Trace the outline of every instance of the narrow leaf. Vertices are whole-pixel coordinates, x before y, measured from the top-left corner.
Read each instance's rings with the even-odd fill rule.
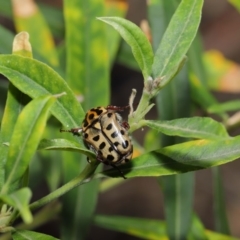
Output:
[[[166,227],[164,222],[162,221],[155,220],[151,219],[145,219],[128,217],[112,216],[97,215],[94,219],[94,224],[101,227],[111,230],[122,232],[127,233],[125,234],[132,235],[138,237],[142,239],[154,240],[158,240],[162,238],[166,239]]]
[[[171,76],[176,72],[173,72],[180,63],[184,57],[188,50],[195,36],[200,22],[201,16],[201,12],[203,1],[201,0],[182,0],[180,4],[172,18],[164,35],[155,56],[152,68],[154,78],[161,77],[165,76],[163,80],[160,84],[160,87],[166,84],[171,78]]]
[[[24,105],[29,101],[28,97],[17,89],[11,82],[8,88],[6,105],[5,106],[4,113],[1,124],[0,143],[0,153],[1,151],[0,160],[0,188],[1,190],[4,183],[5,174],[4,169],[8,152],[8,148],[2,144],[10,141],[13,130],[19,114]],[[32,57],[31,46],[28,40],[28,34],[26,33],[16,35],[13,42],[13,53],[15,54],[22,55],[28,57]]]
[[[191,225],[192,209],[193,205],[193,201],[194,181],[194,177],[193,173],[189,172],[184,174],[178,174],[174,176],[166,176],[159,179],[162,184],[164,197],[165,207],[164,209],[166,217],[167,230],[169,238],[170,239],[178,240],[185,239]]]
[[[131,46],[133,54],[141,70],[145,80],[147,80],[150,75],[151,77],[151,68],[153,61],[153,52],[150,43],[147,38],[144,34],[141,29],[131,22],[125,19],[116,17],[102,17],[98,19],[110,25],[118,31],[126,42]]]
[[[212,105],[206,110],[210,113],[220,113],[230,111],[235,111],[240,110],[240,101],[238,100],[232,100],[234,101],[229,101],[222,103]]]
[[[84,113],[80,105],[71,90],[62,78],[52,69],[46,65],[36,60],[26,58],[18,56],[4,55],[0,55],[0,73],[7,77],[19,90],[33,98],[35,98],[45,94],[50,94],[54,95],[62,92],[66,92],[66,96],[57,99],[52,109],[53,114],[62,124],[66,126],[75,127],[79,126],[84,116]]]
[[[208,78],[210,76],[208,76],[206,68],[204,64],[203,57],[204,52],[202,40],[200,36],[200,34],[197,34],[187,54],[188,58],[189,67],[191,74],[194,74],[196,78],[200,81],[202,85],[206,87],[207,86]]]
[[[227,216],[226,212],[226,208],[224,196],[224,192],[221,175],[220,174],[220,169],[217,167],[216,167],[212,169],[213,174],[213,178],[214,202],[214,208],[215,226],[215,230],[221,233],[225,234],[230,235],[230,231],[229,229]]]
[[[215,121],[211,118],[197,117],[194,117],[190,118],[184,118],[166,121],[162,120],[157,121],[151,120],[146,120],[145,123],[147,126],[153,129],[161,132],[167,135],[174,136],[179,136],[189,138],[198,138],[207,139],[218,140],[221,138],[229,138],[228,134],[226,130],[222,124]]]
[[[106,34],[106,26],[100,22],[96,20],[96,16],[101,16],[105,14],[104,2],[100,0],[91,0],[87,1],[83,4],[82,2],[77,0],[70,1],[64,0],[64,16],[66,27],[66,45],[68,46],[66,50],[66,79],[69,85],[79,99],[82,99],[82,104],[86,110],[99,105],[104,105],[108,104],[109,98],[109,74],[110,60],[109,58]]]
[[[45,19],[39,10],[38,7],[34,1],[29,1],[27,2],[23,0],[12,0],[14,20],[15,20],[15,25],[18,32],[26,31],[30,34],[32,46],[36,52],[37,52],[44,58],[46,62],[49,62],[53,66],[58,66],[58,60],[56,51],[54,41]],[[27,15],[26,12],[26,7],[29,10]]]
[[[5,171],[4,167],[6,162],[9,149],[8,147],[3,144],[7,142],[9,143],[11,139],[13,132],[13,130],[20,112],[24,105],[26,101],[26,96],[23,94],[16,88],[11,84],[9,84],[9,86],[6,104],[5,106],[4,113],[1,123],[0,144],[0,153],[1,151],[0,158],[0,189],[2,189],[2,187],[5,181]]]
[[[142,239],[155,240],[164,240],[169,239],[166,232],[166,222],[152,219],[145,219],[129,217],[115,216],[97,215],[94,219],[94,224],[100,227],[111,230],[116,231],[122,232]],[[222,240],[237,240],[237,238],[232,237],[213,232],[205,229],[205,233],[207,237],[206,239],[211,240],[221,239]],[[197,230],[192,224],[190,231],[190,233],[186,239],[189,240],[205,240],[205,238],[192,238],[192,236],[198,236],[193,232]],[[193,224],[196,224],[197,221],[195,217]],[[198,228],[199,231],[199,225]],[[203,231],[203,229],[200,230]],[[199,235],[202,236],[204,235]]]
[[[194,214],[193,215],[192,220],[191,229],[188,235],[188,239],[191,240],[209,240],[212,238],[208,238],[207,236],[207,232],[205,230],[204,226],[198,217]],[[209,232],[210,234],[210,231]],[[213,239],[214,240],[214,237]]]
[[[41,141],[38,147],[38,150],[55,150],[76,151],[82,153],[90,157],[91,158],[95,156],[93,152],[87,149],[82,140],[82,138],[80,138],[79,142],[76,142],[65,139],[53,139],[49,140],[45,139],[41,140]]]
[[[5,36],[0,38],[0,53],[3,54],[7,54],[11,53],[12,48],[12,44],[14,37],[13,33],[9,31],[9,30],[5,28],[1,25],[0,26],[0,36]]]
[[[207,110],[210,106],[218,104],[217,103],[217,101],[209,91],[197,77],[196,75],[190,74],[190,80],[191,92],[191,96],[192,100],[202,107],[202,108]]]
[[[56,99],[51,96],[44,96],[31,101],[23,110],[19,116],[13,132],[8,153],[8,156],[5,168],[5,177],[6,181],[4,186],[1,193],[6,193],[14,182],[18,181],[24,174],[35,151],[39,142],[45,126],[50,108]]]
[[[105,1],[105,5],[106,13],[105,15],[110,16],[124,17],[126,14],[128,8],[128,4],[127,1]],[[119,48],[120,39],[120,35],[113,29],[108,29],[106,32],[107,36],[106,39],[108,42],[107,44],[109,55],[111,65],[113,64],[115,60],[116,54]]]

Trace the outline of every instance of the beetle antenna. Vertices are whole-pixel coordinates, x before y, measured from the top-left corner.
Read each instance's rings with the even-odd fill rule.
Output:
[[[60,132],[73,132],[70,130],[60,129]]]

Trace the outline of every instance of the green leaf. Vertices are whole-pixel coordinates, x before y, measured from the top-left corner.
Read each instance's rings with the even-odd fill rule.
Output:
[[[222,124],[216,121],[211,118],[203,117],[194,117],[190,118],[183,118],[166,121],[162,120],[146,120],[144,121],[147,126],[153,129],[161,132],[167,135],[174,136],[179,136],[189,138],[199,138],[213,140],[219,140],[220,138],[225,139],[225,138],[229,138],[228,134],[226,130]]]
[[[159,87],[163,87],[172,77],[175,73],[177,69],[188,50],[195,36],[200,22],[201,16],[201,12],[203,1],[201,0],[182,0],[180,4],[172,18],[164,35],[155,56],[152,68],[153,76],[154,78],[165,77],[160,83]]]
[[[84,154],[91,158],[95,156],[95,154],[91,151],[87,149],[83,142],[81,136],[79,142],[76,142],[65,139],[53,139],[49,140],[45,139],[41,140],[41,141],[38,147],[38,150],[59,150],[72,151],[76,151]]]
[[[200,37],[197,35],[188,53],[190,70],[190,75],[189,73],[190,79],[191,95],[191,99],[205,110],[208,111],[209,107],[213,106],[218,104],[215,98],[210,92],[207,87],[208,76],[205,67],[203,63],[203,49]],[[224,112],[219,112],[221,117],[225,117],[222,113]]]
[[[12,83],[16,87],[21,91],[26,94],[33,98],[39,97],[39,96],[47,94],[58,94],[65,91],[67,95],[57,99],[55,103],[52,108],[52,113],[62,124],[66,126],[75,127],[79,126],[81,122],[85,115],[80,105],[71,90],[62,78],[52,69],[46,65],[36,60],[31,59],[18,56],[10,55],[0,55],[0,73],[7,77]]]
[[[0,53],[3,54],[11,53],[12,49],[12,44],[14,37],[13,33],[11,32],[7,29],[0,25],[0,36],[5,36],[0,38]]]
[[[214,199],[214,206],[215,226],[215,230],[221,233],[225,234],[230,235],[230,233],[227,216],[226,212],[226,208],[224,196],[224,192],[221,175],[220,170],[218,167],[216,167],[212,169],[213,177],[213,185],[214,195],[213,193]]]
[[[196,76],[199,80],[203,86],[207,87],[208,78],[208,74],[207,74],[203,60],[203,56],[204,52],[202,40],[200,36],[200,34],[197,34],[189,50],[187,55],[189,60],[188,62],[189,64],[190,72]]]
[[[194,214],[193,213],[191,228],[188,235],[188,240],[210,240],[211,238],[209,237],[208,239],[207,234],[207,233],[202,223],[198,217]],[[209,230],[209,235],[211,234]]]
[[[64,30],[65,32],[64,25],[64,20],[63,13],[61,8],[57,8],[54,6],[47,4],[41,3],[43,2],[38,2],[39,8],[47,22],[53,35],[58,38],[61,39],[64,37]]]
[[[66,74],[67,82],[79,99],[82,99],[82,104],[86,110],[96,106],[108,104],[109,98],[109,76],[110,58],[109,60],[106,32],[106,26],[96,20],[96,17],[104,15],[104,2],[99,0],[90,0],[83,4],[81,1],[75,0],[70,1],[64,0],[64,16],[66,27]]]
[[[154,240],[164,240],[169,239],[166,232],[166,222],[152,219],[145,219],[129,217],[115,216],[97,215],[94,219],[94,224],[96,225],[110,230],[122,232],[127,234],[133,236],[143,239]],[[238,240],[235,238],[217,233],[208,230],[204,230],[208,240]],[[191,226],[190,233],[186,239],[189,240],[206,240],[203,238],[192,238],[193,235],[195,237],[200,236],[204,235],[196,235],[195,231],[197,230],[203,231],[199,225],[199,222],[195,217]],[[197,229],[196,228],[197,220],[198,224]]]
[[[19,210],[21,216],[24,221],[24,222],[28,224],[32,222],[32,215],[29,209],[29,204],[32,194],[30,189],[28,188],[22,188],[8,195],[0,195],[0,199],[5,203]]]
[[[162,221],[155,220],[151,219],[145,219],[128,217],[112,216],[97,215],[94,219],[94,224],[101,227],[111,230],[122,232],[131,235],[144,239],[153,240],[158,240],[162,238],[160,237],[165,237],[164,240],[166,237],[166,227],[164,222]]]
[[[7,97],[7,101],[5,106],[4,113],[1,123],[0,144],[0,153],[1,151],[0,158],[0,188],[1,190],[4,183],[5,174],[4,169],[8,152],[8,148],[2,144],[10,141],[14,127],[20,112],[23,107],[29,100],[28,96],[27,96],[21,92],[10,83],[8,88]],[[13,47],[13,53],[16,49],[18,53],[17,54],[32,57],[31,48],[28,41],[28,35],[20,32],[14,39],[12,49]],[[29,48],[25,50],[25,44]],[[21,36],[25,36],[22,39]]]
[[[10,143],[7,159],[5,167],[5,177],[6,181],[1,191],[4,194],[8,192],[11,187],[15,182],[19,181],[27,169],[30,161],[34,154],[44,129],[47,120],[50,107],[54,104],[55,98],[51,96],[44,96],[35,99],[30,102],[23,110],[20,114],[15,125]]]
[[[125,19],[116,17],[102,17],[98,19],[110,25],[117,30],[126,42],[131,46],[133,54],[142,72],[145,81],[146,80],[147,80],[150,75],[151,77],[151,68],[153,61],[153,53],[151,45],[147,38],[139,27],[138,27],[133,23]]]
[[[191,225],[191,221],[193,202],[194,180],[194,175],[191,173],[187,173],[183,174],[178,174],[175,176],[166,176],[159,179],[162,184],[162,186],[164,197],[165,207],[164,209],[166,217],[167,229],[169,239],[185,239]]]
[[[240,143],[240,136],[223,140],[216,141],[208,140],[201,140],[191,141],[183,143],[170,146],[164,148],[158,151],[165,155],[180,163],[205,168],[224,164],[231,161],[236,160],[240,155],[239,145]]]
[[[192,100],[199,105],[204,109],[207,110],[210,106],[218,104],[216,100],[206,87],[203,84],[196,76],[191,74],[190,77],[191,95]]]
[[[13,240],[58,240],[58,239],[48,235],[36,232],[25,230],[17,230],[12,233]]]
[[[53,66],[57,67],[59,65],[58,60],[57,53],[55,47],[54,40],[51,33],[46,21],[35,3],[36,2],[30,2],[26,3],[25,1],[20,0],[12,2],[13,6],[13,10],[14,18],[15,25],[18,32],[26,31],[30,34],[31,38],[31,43],[34,51],[41,55],[43,58]],[[30,9],[28,14],[20,10],[26,8]]]
[[[12,16],[12,8],[11,3],[10,1],[0,0],[0,11],[2,15],[3,13],[3,16],[11,18]]]
[[[109,29],[109,27],[106,32],[107,36],[106,39],[108,42],[107,44],[111,66],[112,66],[115,60],[115,58],[119,48],[120,39],[120,35],[113,29]],[[124,17],[126,14],[128,6],[127,2],[109,1],[105,1],[105,5],[106,13],[105,15],[110,16]]]
[[[210,113],[220,113],[228,111],[236,111],[240,109],[240,101],[238,100],[232,100],[234,101],[229,101],[222,103],[215,104],[208,107],[207,111]]]
[[[3,144],[5,143],[9,143],[11,139],[13,132],[13,130],[20,112],[24,105],[26,101],[26,96],[23,94],[16,88],[10,83],[9,86],[6,105],[5,104],[4,114],[1,123],[0,144],[0,188],[1,190],[5,180],[5,171],[4,167],[6,162],[9,149],[8,147]]]
[[[144,148],[146,152],[152,151],[159,148],[160,146],[161,148],[161,142],[159,137],[159,133],[153,129],[152,129],[148,131],[145,136],[144,141]]]
[[[152,45],[155,53],[158,47],[165,30],[166,22],[165,16],[167,13],[166,9],[164,9],[164,4],[165,4],[164,1],[159,0],[149,0],[147,5],[148,17],[151,29],[152,35]],[[165,1],[167,3],[173,3],[170,1]]]

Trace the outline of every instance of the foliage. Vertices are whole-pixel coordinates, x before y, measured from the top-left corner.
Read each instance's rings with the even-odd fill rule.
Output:
[[[226,111],[239,109],[239,100],[220,105],[207,88],[204,77],[205,71],[201,56],[201,45],[197,33],[201,18],[203,0],[150,0],[148,7],[149,20],[152,30],[152,44],[138,26],[122,17],[126,14],[126,5],[117,1],[90,0],[83,3],[77,0],[63,0],[63,13],[46,5],[36,5],[33,1],[29,1],[32,11],[27,18],[21,10],[26,7],[24,1],[12,1],[12,7],[6,1],[0,0],[0,10],[9,18],[13,17],[17,36],[0,25],[0,52],[0,73],[9,80],[8,91],[2,82],[1,91],[7,91],[7,98],[4,111],[1,107],[0,158],[0,233],[11,233],[12,239],[57,239],[30,229],[47,222],[57,215],[62,217],[60,239],[86,239],[91,222],[102,227],[122,232],[146,239],[196,239],[231,239],[225,212],[223,193],[218,168],[214,170],[216,198],[217,233],[207,231],[192,210],[194,188],[193,173],[198,170],[221,165],[240,158],[239,136],[231,137],[227,131],[238,124],[232,124]],[[131,110],[128,117],[131,133],[143,127],[148,127],[150,137],[146,137],[146,145],[156,147],[149,152],[134,142],[134,156],[133,160],[118,167],[128,179],[147,176],[156,177],[164,192],[166,221],[148,220],[126,217],[94,215],[99,192],[129,181],[121,179],[118,169],[113,168],[103,171],[93,152],[86,148],[81,137],[58,133],[60,128],[68,129],[80,126],[86,110],[96,106],[108,106],[110,93],[110,70],[117,53],[121,35],[133,52],[129,60],[128,48],[122,47],[118,55],[125,63],[140,69],[143,76],[144,86],[138,106],[133,111],[134,89],[129,104]],[[45,179],[50,190],[48,194],[33,202],[31,200],[35,183]],[[198,104],[206,114],[215,113],[223,122],[218,122],[210,117],[194,117],[190,110]],[[154,107],[153,98],[160,117],[156,120],[146,119],[146,114]],[[57,207],[46,208],[49,201],[59,202],[61,197],[61,210]],[[15,224],[19,216],[23,219],[23,224]],[[63,40],[60,44],[55,44],[54,37]],[[39,213],[33,214],[32,210],[42,208]],[[8,239],[11,235],[4,235],[0,239]],[[90,164],[85,161],[86,156],[90,159]],[[12,41],[13,45],[12,55],[10,52]],[[103,177],[108,179],[100,182]]]

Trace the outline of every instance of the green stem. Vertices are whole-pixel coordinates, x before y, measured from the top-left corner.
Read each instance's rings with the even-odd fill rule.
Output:
[[[136,110],[137,111],[134,111],[132,115],[129,116],[129,124],[131,127],[130,132],[132,132],[139,128],[141,128],[143,125],[143,121],[142,121],[145,116],[148,112],[153,106],[153,104],[149,105],[150,100],[151,98],[151,94],[149,94],[144,88],[143,93],[141,99]]]
[[[97,162],[93,162],[95,163],[89,164],[87,165],[80,175],[70,181],[53,192],[44,197],[39,200],[36,201],[29,205],[31,210],[38,208],[63,195],[72,189],[80,185],[89,181],[92,175],[97,167],[99,163]]]

